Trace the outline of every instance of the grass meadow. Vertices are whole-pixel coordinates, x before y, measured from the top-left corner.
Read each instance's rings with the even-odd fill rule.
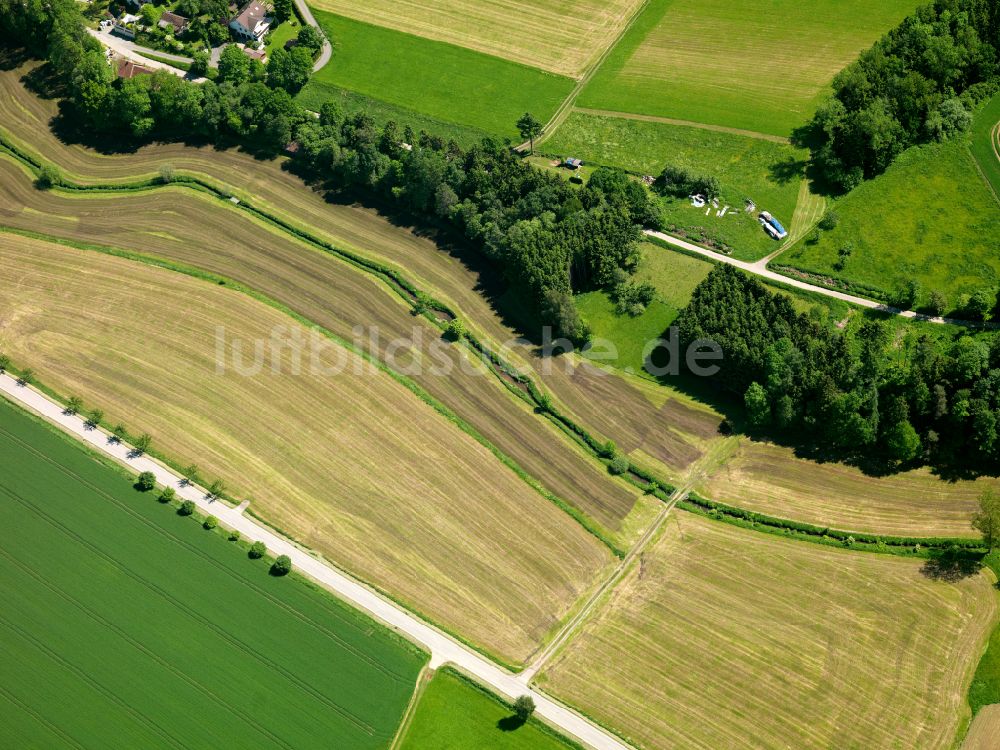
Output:
[[[718,178],[722,192],[720,207],[727,205],[736,210],[718,218],[714,210],[706,216],[706,208],[694,208],[687,199],[664,198],[662,202],[666,225],[682,229],[697,241],[712,240],[732,247],[734,256],[743,259],[758,259],[780,246],[764,232],[755,218],[742,211],[745,199],[751,198],[759,209],[769,211],[791,229],[808,152],[782,143],[720,131],[633,119],[574,112],[544,143],[542,148],[553,155],[578,157],[589,163],[616,166],[636,173],[657,176],[667,164]]]
[[[808,121],[834,75],[920,4],[917,0],[886,0],[876,3],[859,0],[818,0],[807,4],[793,0],[775,0],[765,5],[747,0],[707,0],[698,3],[652,0],[599,69],[577,101],[582,107],[660,116],[785,136]]]
[[[515,0],[499,3],[482,0],[412,0],[403,4],[392,0],[371,0],[362,4],[346,0],[315,0],[314,7],[379,26],[467,48],[565,76],[578,77],[612,44],[633,14],[642,4],[641,0],[575,0],[571,3],[560,0]]]
[[[563,738],[536,719],[519,726],[510,706],[450,669],[445,668],[436,672],[421,694],[414,714],[399,744],[399,750],[471,750],[481,748],[493,750],[569,750],[580,747]]]
[[[1000,205],[980,175],[965,143],[958,141],[913,148],[903,154],[885,173],[861,185],[834,205],[840,219],[837,228],[820,234],[817,242],[810,235],[777,258],[775,264],[791,266],[824,278],[837,279],[888,295],[912,279],[922,284],[923,294],[918,304],[925,304],[931,291],[936,290],[946,295],[949,311],[957,305],[960,295],[983,288],[1000,286],[1000,257],[995,250],[1000,244]],[[843,249],[852,248],[841,268],[837,266]]]
[[[124,422],[131,431],[152,433],[157,447],[181,466],[196,462],[205,478],[223,477],[235,498],[252,493],[254,512],[343,567],[509,663],[529,655],[611,561],[611,552],[570,516],[531,487],[487,449],[385,372],[360,365],[358,356],[332,343],[316,351],[318,370],[306,358],[296,373],[291,346],[279,345],[272,364],[242,374],[233,358],[222,373],[217,370],[217,326],[225,328],[227,341],[242,346],[245,363],[254,342],[309,340],[310,334],[290,317],[237,291],[136,262],[6,234],[0,236],[2,306],[6,312],[0,346],[16,362],[35,368],[41,380],[58,392],[79,395],[89,407],[101,406],[109,423]]]
[[[994,193],[1000,198],[1000,94],[996,94],[976,115],[972,127],[972,138],[970,146],[973,155],[983,174],[992,187]]]
[[[483,131],[499,136],[519,137],[514,123],[524,112],[530,111],[541,121],[546,121],[574,86],[571,79],[467,49],[323,12],[316,11],[317,20],[334,45],[334,56],[330,64],[314,75],[298,96],[300,103],[317,110],[326,99],[338,96],[343,89],[437,120]]]
[[[156,747],[229,746],[385,748],[393,737],[427,655],[293,574],[287,578],[270,577],[267,560],[249,561],[244,548],[155,502],[154,493],[139,495],[123,473],[93,459],[85,450],[0,398],[0,521],[8,532],[0,545],[0,591],[5,603],[0,618],[0,670],[6,677],[0,690],[0,743],[5,747],[107,746]]]
[[[740,529],[684,512],[670,518],[661,536],[634,565],[602,608],[541,673],[543,689],[579,708],[642,747],[891,747],[950,748],[963,715],[967,717],[966,692],[985,640],[997,617],[998,599],[986,572],[955,581],[934,580],[919,561],[827,548]]]

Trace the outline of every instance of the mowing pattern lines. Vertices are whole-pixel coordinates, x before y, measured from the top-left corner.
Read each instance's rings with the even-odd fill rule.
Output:
[[[651,0],[639,21],[611,55],[579,99],[581,106],[667,117],[785,136],[809,119],[822,92],[837,73],[917,5],[916,0],[888,0],[874,4],[863,0],[825,0],[805,4],[796,0],[774,0],[763,4],[746,0],[707,0],[697,3]]]
[[[739,529],[690,514],[673,514],[658,542],[636,563],[605,606],[541,674],[542,686],[644,747],[712,747],[745,748],[830,747],[854,748],[891,747],[949,748],[965,706],[965,693],[985,638],[996,619],[998,601],[988,576],[977,573],[956,583],[925,578],[917,561],[824,548]]]
[[[316,0],[315,7],[370,23],[476,50],[559,74],[574,77],[579,75],[608,48],[642,0],[372,0],[363,4],[346,0]]]
[[[181,463],[196,462],[204,474],[255,490],[255,508],[304,543],[439,622],[513,661],[528,654],[612,559],[609,551],[556,505],[543,498],[489,452],[388,375],[327,339],[318,352],[320,371],[314,371],[307,358],[296,375],[289,346],[280,346],[277,374],[268,366],[255,375],[243,376],[231,364],[222,375],[216,369],[215,341],[217,325],[226,328],[228,341],[269,342],[276,330],[282,343],[310,333],[287,316],[240,293],[135,262],[9,235],[0,237],[4,305],[9,312],[0,340],[15,361],[30,360],[54,388],[103,407],[112,423],[118,420],[152,433],[160,449]],[[337,376],[326,376],[340,360],[347,365]],[[49,302],[42,311],[31,301],[43,297]],[[322,256],[302,248],[298,257]]]

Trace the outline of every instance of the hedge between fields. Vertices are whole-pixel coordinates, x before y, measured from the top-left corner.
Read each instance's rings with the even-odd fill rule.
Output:
[[[245,201],[231,202],[231,193],[199,178],[177,175],[169,181],[153,178],[133,183],[106,183],[80,186],[62,178],[55,188],[78,192],[124,192],[156,189],[171,185],[185,186],[210,194],[295,237],[379,278],[411,305],[414,312],[422,315],[443,331],[448,324],[442,317],[457,319],[458,315],[447,305],[421,290],[396,269],[326,242],[289,222],[260,209]],[[984,549],[978,540],[960,539],[883,537],[869,534],[845,532],[765,515],[704,499],[692,494],[676,504],[683,509],[746,528],[793,536],[800,540],[823,544],[843,544],[852,536],[857,549],[879,553],[898,554],[901,547]],[[112,253],[226,285],[250,295],[310,326],[376,365],[481,443],[539,493],[565,511],[620,558],[626,554],[582,512],[543,488],[540,483],[444,405],[438,402],[415,383],[392,370],[383,363],[281,304],[232,280],[126,251]],[[531,377],[520,372],[471,332],[465,329],[461,341],[480,357],[506,388],[533,407],[537,413],[549,419],[609,467],[615,457],[606,455],[606,445],[556,407],[551,397],[541,391]],[[677,488],[649,471],[630,462],[628,470],[619,477],[630,485],[647,491],[665,503]],[[0,152],[6,152],[37,174],[43,167],[41,162],[20,150],[0,133]],[[658,238],[649,237],[654,244],[676,249]],[[51,240],[43,235],[7,229],[16,233]],[[80,245],[85,249],[109,252],[109,248]],[[679,248],[680,252],[703,259],[701,255]],[[62,240],[55,240],[61,244],[76,245]]]

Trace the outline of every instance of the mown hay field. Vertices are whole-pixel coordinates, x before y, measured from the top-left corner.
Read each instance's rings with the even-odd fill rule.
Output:
[[[645,748],[674,747],[778,748],[795,747],[884,748],[950,748],[963,715],[969,715],[964,697],[985,638],[998,617],[993,574],[982,572],[955,582],[928,578],[919,561],[835,549],[754,533],[689,514],[676,514],[668,523],[664,533],[634,566],[594,619],[590,620],[542,674],[542,686]]]
[[[316,19],[335,46],[335,60],[315,74],[297,97],[304,106],[318,111],[323,102],[346,89],[442,121],[470,127],[500,136],[517,137],[516,121],[526,111],[532,111],[539,120],[546,121],[573,88],[572,79],[471,50],[317,10]]]
[[[994,704],[983,708],[975,717],[961,746],[961,750],[992,750],[996,747],[997,737],[1000,737],[1000,704]]]
[[[385,590],[427,616],[511,662],[525,658],[596,579],[612,558],[605,547],[556,506],[544,499],[488,451],[387,374],[363,366],[359,357],[337,346],[305,350],[298,375],[289,340],[310,340],[308,331],[283,314],[243,294],[176,273],[93,252],[6,235],[0,236],[0,307],[4,312],[0,348],[60,393],[79,395],[88,406],[101,406],[110,424],[122,421],[132,430],[152,433],[157,448],[181,464],[197,463],[203,476],[224,478],[238,495],[252,494],[254,511],[335,562]],[[242,341],[243,368],[253,364],[252,351],[262,341],[265,355],[260,373],[239,368],[234,356],[218,371],[218,327],[229,342]],[[314,370],[314,361],[322,368],[345,368],[335,376]]]
[[[573,112],[541,146],[548,153],[581,158],[588,163],[621,167],[636,173],[658,176],[666,165],[717,178],[721,187],[720,207],[730,206],[724,217],[694,206],[685,198],[664,197],[662,201],[664,221],[668,228],[680,228],[697,241],[712,240],[730,246],[736,258],[755,260],[777,249],[779,245],[763,231],[753,215],[744,212],[745,199],[752,199],[759,209],[769,211],[793,231],[792,223],[809,152],[783,143],[716,130],[629,118],[579,112]]]
[[[998,483],[988,478],[950,482],[934,476],[929,470],[923,469],[882,477],[873,477],[843,463],[820,463],[796,457],[790,448],[741,438],[732,454],[699,489],[705,496],[718,501],[764,513],[838,529],[899,536],[971,537],[976,535],[971,526],[971,519],[983,490]]]
[[[578,98],[579,106],[667,117],[785,136],[810,119],[817,104],[834,75],[920,4],[917,0],[886,0],[876,3],[859,0],[818,0],[807,4],[793,0],[775,0],[764,5],[746,0],[707,0],[697,3],[651,0]]]
[[[565,76],[578,77],[613,43],[633,15],[642,5],[641,0],[537,0],[508,0],[499,3],[482,0],[409,0],[403,3],[392,0],[375,0],[361,4],[347,0],[315,0],[314,7],[379,26],[460,46]]]
[[[460,347],[440,347],[440,330],[421,317],[414,317],[400,298],[375,277],[250,219],[247,214],[218,199],[178,187],[120,194],[84,193],[66,194],[38,192],[9,160],[0,158],[0,189],[6,209],[0,208],[0,223],[91,243],[104,244],[158,257],[237,280],[383,360],[390,355],[419,384],[537,479],[543,486],[580,511],[624,546],[642,531],[642,519],[650,517],[652,501],[633,488],[607,474],[606,468],[505,388],[498,379],[468,357]],[[123,210],[132,218],[124,225],[117,219]],[[623,525],[635,508],[638,515]]]
[[[834,205],[841,219],[835,229],[820,234],[818,238],[807,237],[779,256],[774,263],[792,266],[825,278],[831,277],[890,295],[913,279],[923,287],[917,304],[925,305],[932,290],[944,294],[949,312],[958,305],[960,295],[1000,286],[1000,257],[995,250],[1000,244],[1000,205],[981,176],[966,144],[960,140],[912,148],[900,156],[885,173],[861,185]]]
[[[167,214],[160,193],[113,195],[82,199],[38,192],[7,160],[0,159],[3,223],[97,243],[103,242],[207,268],[258,288],[316,322],[347,337],[355,323],[395,331],[403,319],[411,331],[414,320],[385,294],[385,287],[324,258],[317,260],[302,247],[239,218],[217,218],[217,208],[171,188]],[[56,102],[32,96],[18,80],[29,68],[0,72],[0,131],[28,150],[45,155],[76,180],[93,183],[154,177],[163,163],[196,174],[337,245],[400,269],[405,276],[455,309],[470,328],[496,344],[516,335],[483,290],[483,278],[464,248],[446,248],[361,206],[329,202],[280,167],[284,160],[258,161],[240,152],[162,143],[125,154],[105,155],[79,145],[60,142],[49,129]],[[545,368],[546,360],[531,346],[512,349],[512,360],[535,374],[561,406],[600,439],[613,439],[637,461],[679,481],[714,442],[722,415],[676,390],[631,377],[593,377],[593,367]],[[446,390],[442,381],[433,392],[555,493],[601,523],[622,544],[635,537],[651,507],[633,504],[634,497],[574,448],[537,431],[536,416],[509,409],[493,395],[465,395],[457,402],[447,390],[476,393],[490,384],[455,376]],[[964,514],[968,498],[978,493],[937,481],[922,482],[897,506],[894,491],[880,489],[893,478],[860,477],[848,487],[835,481],[836,494],[819,482],[797,482],[794,496],[788,493],[784,469],[773,476],[769,465],[747,462],[743,479],[761,489],[745,496],[757,509],[792,518],[818,503],[821,508],[841,493],[846,504],[828,517],[852,531],[851,521],[882,518],[888,530],[866,525],[873,532],[924,535],[962,533],[966,516],[935,522],[923,509],[939,512],[941,494],[958,495]],[[709,265],[648,245],[640,274],[654,283],[669,306],[684,306],[690,287]],[[215,229],[221,221],[235,241],[231,242]],[[129,222],[120,221],[122,201],[127,201]],[[735,497],[721,484],[717,500]],[[515,397],[502,394],[523,411],[529,411]]]
[[[0,711],[0,745],[7,747],[150,747],[233,746],[385,748],[397,729],[426,654],[298,577],[269,577],[267,560],[249,561],[244,547],[230,542],[133,489],[124,473],[94,460],[82,447],[0,398],[0,522],[7,531],[0,545],[0,591],[5,603],[0,618]]]
[[[446,668],[436,672],[420,694],[416,709],[399,744],[400,750],[461,750],[487,747],[491,750],[570,750],[579,746],[564,739],[536,718],[523,725],[517,726],[510,706],[453,670]]]

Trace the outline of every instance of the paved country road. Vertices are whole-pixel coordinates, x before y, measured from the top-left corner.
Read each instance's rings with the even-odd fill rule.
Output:
[[[402,633],[431,653],[431,668],[452,664],[486,686],[509,699],[530,693],[536,704],[536,714],[567,735],[593,750],[630,750],[628,745],[575,712],[525,685],[526,680],[493,663],[485,657],[421,620],[401,607],[243,513],[245,506],[232,508],[219,501],[209,499],[204,488],[186,484],[179,475],[146,455],[131,457],[129,446],[109,441],[109,435],[99,429],[88,429],[80,416],[63,414],[63,407],[29,386],[20,386],[12,376],[0,373],[0,394],[36,413],[94,449],[113,458],[136,472],[151,471],[159,484],[175,488],[178,498],[193,501],[201,512],[216,516],[224,527],[239,531],[243,539],[263,541],[273,555],[287,554],[297,570],[333,592],[344,600],[395,630]]]
[[[908,318],[934,323],[979,327],[995,327],[992,323],[986,324],[949,318],[927,316],[910,310],[904,310],[875,301],[815,285],[793,277],[786,276],[768,269],[767,265],[773,255],[754,262],[741,261],[658,231],[645,230],[645,234],[687,251],[696,253],[713,261],[732,265],[748,273],[789,286],[837,299],[870,309],[878,310]]]
[[[313,72],[317,72],[322,68],[330,61],[332,54],[332,45],[323,32],[305,1],[306,0],[295,0],[296,7],[303,22],[318,29],[322,35],[323,43],[320,54],[313,66]]]

